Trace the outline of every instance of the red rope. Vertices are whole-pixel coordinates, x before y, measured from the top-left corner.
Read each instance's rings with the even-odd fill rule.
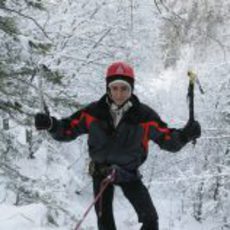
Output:
[[[103,193],[109,184],[113,182],[115,178],[115,169],[113,169],[113,171],[102,181],[100,186],[100,190],[96,196],[93,201],[86,210],[82,217],[76,226],[74,230],[79,230],[81,225],[87,216],[90,211],[97,201],[101,198]],[[102,206],[102,200],[100,200],[100,211],[99,215],[103,214],[102,213],[101,204]]]

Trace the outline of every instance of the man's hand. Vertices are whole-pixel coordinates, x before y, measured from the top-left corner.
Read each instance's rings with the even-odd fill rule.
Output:
[[[42,113],[37,113],[35,116],[35,126],[37,130],[47,130],[52,128],[52,119],[49,115]]]

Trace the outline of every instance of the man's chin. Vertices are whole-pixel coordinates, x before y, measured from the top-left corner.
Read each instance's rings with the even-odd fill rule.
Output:
[[[117,102],[118,101],[114,102],[117,106],[119,106],[124,105],[122,104],[126,101],[121,101]]]

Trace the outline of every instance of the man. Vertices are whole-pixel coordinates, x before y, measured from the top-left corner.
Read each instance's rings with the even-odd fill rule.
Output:
[[[163,149],[173,152],[177,152],[187,143],[199,137],[201,133],[201,128],[197,121],[188,122],[183,129],[173,129],[168,127],[153,110],[146,105],[140,102],[138,98],[133,94],[134,86],[134,70],[129,64],[122,62],[115,62],[108,67],[106,75],[106,94],[99,100],[78,111],[68,118],[58,120],[45,114],[37,114],[35,118],[35,125],[38,130],[47,129],[54,139],[61,141],[69,141],[73,140],[82,134],[88,134],[88,142],[89,154],[91,158],[90,170],[93,180],[94,196],[98,194],[103,181],[112,171],[116,173],[114,180],[104,191],[100,201],[95,204],[95,208],[98,220],[98,230],[116,230],[112,207],[114,189],[115,185],[120,186],[125,196],[132,205],[136,212],[139,220],[142,224],[141,230],[158,230],[158,216],[148,191],[142,181],[138,169],[147,158],[149,140],[153,141]]]

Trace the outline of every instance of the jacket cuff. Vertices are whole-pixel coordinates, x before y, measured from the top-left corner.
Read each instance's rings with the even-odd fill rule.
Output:
[[[57,128],[57,119],[54,117],[50,117],[50,127],[48,129],[49,132],[55,132]]]

